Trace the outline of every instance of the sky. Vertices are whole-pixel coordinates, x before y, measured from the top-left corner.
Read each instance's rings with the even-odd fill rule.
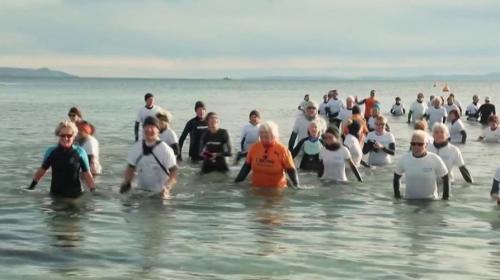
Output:
[[[196,78],[239,78],[281,76],[333,76],[337,77],[388,76],[400,77],[433,74],[480,74],[500,71],[500,1],[492,0],[394,0],[363,1],[309,0],[305,1],[283,0],[172,0],[168,1],[98,0],[0,0],[0,66],[35,68],[45,67],[87,77]]]

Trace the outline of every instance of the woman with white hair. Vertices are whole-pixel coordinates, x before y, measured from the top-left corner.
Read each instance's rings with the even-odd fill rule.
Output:
[[[471,184],[473,180],[466,166],[460,150],[455,146],[448,142],[449,136],[449,132],[447,126],[440,123],[438,123],[433,126],[432,131],[434,140],[433,144],[428,147],[428,151],[437,154],[445,163],[449,173],[450,182],[454,182],[453,168],[458,167],[465,181]]]
[[[248,152],[246,160],[234,182],[242,182],[252,170],[251,184],[256,187],[283,188],[287,186],[287,182],[285,174],[288,174],[293,188],[299,188],[299,182],[297,172],[290,152],[287,147],[279,142],[278,126],[272,122],[264,122],[259,128],[259,141],[251,146]]]
[[[55,130],[55,134],[58,138],[58,144],[47,149],[41,166],[36,172],[28,189],[33,189],[44,176],[50,167],[52,170],[52,178],[50,191],[51,195],[69,198],[78,198],[83,192],[80,180],[80,171],[83,171],[83,178],[88,188],[92,191],[95,189],[94,180],[91,173],[87,154],[84,149],[79,146],[73,145],[78,132],[76,125],[70,121],[64,121],[59,123]]]
[[[412,150],[401,157],[395,169],[393,182],[394,196],[401,199],[400,188],[400,179],[405,174],[405,199],[438,199],[437,184],[438,180],[442,180],[443,184],[443,190],[442,199],[446,201],[449,197],[449,184],[448,171],[445,164],[441,158],[435,154],[427,151],[427,136],[425,132],[420,130],[413,131],[411,142]]]
[[[444,106],[442,106],[440,98],[434,98],[432,101],[432,107],[429,107],[427,111],[427,118],[429,125],[431,128],[437,123],[445,123],[448,111],[447,110]]]
[[[387,119],[383,116],[378,116],[375,121],[375,130],[369,133],[366,138],[365,143],[363,147],[363,153],[365,154],[369,153],[369,157],[368,164],[382,166],[391,163],[391,156],[394,156],[395,152],[395,139],[392,133],[386,131]]]

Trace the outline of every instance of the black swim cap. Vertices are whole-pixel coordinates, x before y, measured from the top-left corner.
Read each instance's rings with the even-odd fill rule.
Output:
[[[148,125],[152,125],[158,128],[159,130],[160,128],[159,121],[156,117],[152,116],[148,116],[144,121],[143,124],[143,128]]]

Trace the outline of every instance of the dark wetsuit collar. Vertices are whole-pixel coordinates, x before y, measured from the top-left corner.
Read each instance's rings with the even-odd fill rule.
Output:
[[[153,109],[154,107],[154,105],[153,105],[150,107],[149,108],[146,104],[145,108],[149,110]]]
[[[336,144],[325,145],[325,147],[327,150],[334,151],[338,150],[340,148],[340,144],[338,143],[334,143]]]
[[[439,143],[439,144],[434,141],[433,143],[434,147],[438,148],[439,149],[447,146],[448,145],[448,141],[442,142],[444,143]]]
[[[427,154],[427,152],[424,152],[422,155],[418,156],[416,156],[416,155],[412,153],[412,156],[416,158],[422,158],[426,156]]]

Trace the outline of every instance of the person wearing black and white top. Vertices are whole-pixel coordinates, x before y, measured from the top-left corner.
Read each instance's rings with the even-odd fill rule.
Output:
[[[300,170],[313,171],[318,171],[320,162],[319,157],[320,151],[323,146],[323,142],[320,138],[321,133],[320,132],[317,122],[310,122],[308,129],[308,137],[301,139],[295,147],[292,152],[292,157],[295,158],[299,155],[301,155],[301,158],[299,166]]]
[[[441,100],[438,98],[434,98],[432,102],[433,106],[428,108],[427,113],[427,119],[430,127],[432,128],[435,123],[445,123],[446,121],[447,113],[448,111],[441,104]]]
[[[339,116],[340,113],[343,108],[344,110],[344,104],[342,100],[338,98],[338,92],[337,90],[333,90],[328,94],[331,94],[331,97],[328,102],[327,108],[328,112],[329,120],[330,123],[337,127],[339,126],[342,120],[341,116]]]
[[[415,130],[411,139],[411,151],[402,156],[397,164],[394,174],[393,183],[394,194],[395,198],[401,198],[400,189],[400,179],[405,174],[405,199],[438,199],[438,194],[437,183],[440,179],[443,183],[443,192],[442,199],[446,201],[449,197],[449,184],[448,171],[446,166],[442,159],[436,154],[427,151],[426,132],[419,130]]]
[[[417,96],[417,100],[411,104],[410,109],[408,114],[408,118],[407,122],[409,123],[411,122],[415,123],[420,120],[426,117],[428,107],[426,103],[424,101],[424,94],[422,93],[418,93]]]
[[[179,156],[179,151],[178,138],[176,133],[170,127],[170,121],[172,117],[170,113],[165,111],[163,111],[158,113],[157,112],[156,116],[159,121],[160,127],[160,140],[164,142],[171,147],[174,152],[176,156]]]
[[[318,116],[318,107],[315,102],[309,101],[305,106],[305,113],[297,117],[297,119],[295,120],[291,135],[288,143],[288,147],[291,152],[294,148],[298,139],[299,141],[304,138],[308,137],[308,127],[311,122],[317,122],[320,133],[324,133],[326,129],[326,123],[322,117]]]
[[[391,108],[390,113],[394,116],[402,116],[406,114],[406,111],[403,104],[401,103],[401,99],[400,97],[396,97],[395,100],[395,102]]]
[[[383,116],[378,116],[375,122],[375,131],[369,132],[365,140],[365,143],[363,147],[363,153],[365,154],[369,153],[369,157],[368,164],[373,165],[377,165],[381,166],[391,163],[391,158],[395,153],[395,139],[392,133],[386,131],[385,127],[387,122],[386,118]]]
[[[448,117],[448,126],[450,134],[450,142],[455,144],[456,143],[466,144],[467,134],[463,123],[460,119],[459,113],[457,110],[453,110],[449,112]]]
[[[428,151],[437,154],[445,163],[448,170],[449,178],[449,182],[454,182],[453,168],[458,167],[463,177],[466,182],[471,183],[473,179],[465,165],[465,163],[460,150],[455,146],[448,142],[449,134],[448,128],[443,124],[438,123],[434,125],[432,130],[433,134],[434,141],[432,145],[428,147]]]
[[[247,154],[249,148],[252,144],[256,143],[259,139],[259,130],[261,119],[260,113],[256,110],[252,110],[249,115],[249,121],[243,128],[241,134],[241,140],[240,144],[241,150],[237,153],[235,162],[238,163],[240,159],[245,158]]]
[[[145,102],[145,106],[140,108],[138,112],[134,128],[135,141],[137,142],[138,140],[142,139],[142,133],[139,133],[139,128],[146,118],[150,116],[155,116],[158,112],[162,111],[162,108],[156,105],[155,104],[154,95],[150,93],[146,93],[144,97]]]
[[[225,172],[229,171],[226,160],[226,157],[230,157],[232,153],[230,138],[227,130],[219,128],[219,119],[216,113],[211,112],[207,114],[206,120],[207,118],[208,129],[202,137],[201,142],[201,146],[200,156],[203,158],[202,173],[208,173],[214,171]]]
[[[199,154],[200,148],[201,138],[207,129],[208,128],[206,119],[205,118],[206,109],[205,108],[205,104],[201,101],[197,101],[194,108],[196,116],[187,122],[183,131],[179,139],[179,151],[178,160],[182,160],[182,150],[185,139],[189,135],[190,139],[189,152],[189,156],[192,162],[197,162],[203,159]]]
[[[177,166],[175,154],[170,147],[159,139],[159,120],[155,117],[151,116],[144,119],[143,126],[144,139],[140,142],[134,144],[127,157],[128,165],[125,172],[125,177],[120,189],[121,194],[130,190],[132,181],[136,173],[138,178],[138,188],[156,194],[160,194],[164,198],[170,197],[170,193],[176,182],[177,178]]]
[[[496,114],[495,107],[494,105],[490,103],[491,101],[489,97],[485,97],[484,101],[486,102],[480,106],[478,110],[478,115],[480,118],[480,123],[484,125],[488,124],[488,120],[489,116],[494,115]]]
[[[478,95],[473,95],[473,100],[471,104],[470,103],[466,109],[465,114],[467,116],[467,120],[472,121],[477,121],[479,117],[478,113],[479,111],[480,104],[479,103],[479,99]]]

